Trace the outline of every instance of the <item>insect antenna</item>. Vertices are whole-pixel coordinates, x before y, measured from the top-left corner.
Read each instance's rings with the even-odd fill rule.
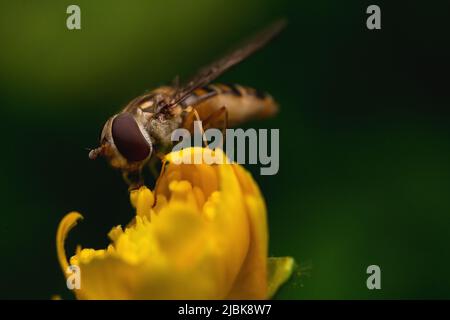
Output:
[[[90,160],[95,160],[98,156],[103,154],[103,150],[104,148],[105,147],[101,146],[100,147],[92,149],[90,148],[84,148],[89,151],[89,153],[88,155]]]

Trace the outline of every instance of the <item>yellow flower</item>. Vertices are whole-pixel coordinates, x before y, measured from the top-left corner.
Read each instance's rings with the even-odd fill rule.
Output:
[[[192,148],[166,155],[164,167],[153,192],[144,187],[130,193],[130,200],[136,211],[136,218],[124,229],[120,226],[113,227],[108,235],[112,242],[106,249],[100,250],[78,248],[74,256],[70,257],[70,264],[79,266],[80,271],[81,287],[74,290],[78,299],[269,299],[284,281],[290,277],[294,263],[292,258],[267,258],[268,235],[265,203],[257,186],[249,173],[237,164],[208,165],[204,164],[174,164],[184,155],[214,154],[210,149]],[[59,261],[64,273],[69,265],[66,258],[64,243],[68,233],[82,217],[78,212],[72,212],[65,216],[59,226],[57,236],[57,249]]]

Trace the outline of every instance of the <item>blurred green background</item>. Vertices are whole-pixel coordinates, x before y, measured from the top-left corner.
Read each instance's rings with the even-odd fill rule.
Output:
[[[104,161],[88,161],[86,147],[95,146],[104,121],[124,104],[145,90],[171,81],[175,75],[187,76],[238,41],[281,16],[288,17],[289,27],[274,43],[223,76],[219,80],[247,85],[270,92],[280,103],[281,111],[275,119],[248,124],[249,127],[280,128],[280,172],[274,176],[260,176],[258,166],[249,166],[264,193],[268,205],[270,229],[270,254],[275,256],[292,255],[299,264],[297,273],[278,295],[279,299],[311,299],[446,298],[450,297],[449,255],[450,225],[450,172],[449,53],[448,30],[449,6],[437,2],[401,1],[394,3],[374,2],[382,8],[382,31],[368,31],[365,25],[368,1],[209,0],[127,1],[10,1],[0,3],[0,65],[1,147],[0,298],[50,298],[54,293],[70,299],[55,253],[55,234],[58,223],[65,213],[76,209],[84,214],[85,220],[71,233],[67,247],[72,253],[76,244],[99,248],[107,245],[106,234],[113,225],[127,223],[133,214],[125,187],[119,173],[109,168]],[[66,7],[77,3],[81,8],[82,31],[66,30]],[[366,288],[366,267],[372,264],[380,265],[382,273],[382,289],[371,291]]]

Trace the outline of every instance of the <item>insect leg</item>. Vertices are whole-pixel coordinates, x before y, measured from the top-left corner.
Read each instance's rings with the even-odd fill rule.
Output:
[[[220,148],[224,149],[223,148],[225,141],[226,134],[226,130],[228,126],[228,112],[227,108],[224,106],[219,109],[211,114],[204,122],[204,127],[205,129],[212,128],[220,128],[222,132],[222,142]]]
[[[199,115],[197,111],[195,109],[191,109],[193,110],[191,111],[197,122],[198,123],[200,123],[200,128],[199,128],[201,133],[204,146],[204,147],[208,147],[208,145],[206,137],[204,133],[204,127],[201,120]],[[195,125],[195,122],[194,123]]]
[[[128,185],[129,187],[129,191],[137,189],[144,185],[144,183],[141,170],[139,169],[140,170],[132,171],[123,171],[122,174],[123,178]]]

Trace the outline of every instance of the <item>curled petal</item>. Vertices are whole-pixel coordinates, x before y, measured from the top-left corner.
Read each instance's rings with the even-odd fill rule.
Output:
[[[80,220],[84,218],[80,213],[76,212],[71,212],[65,216],[61,221],[58,227],[56,238],[57,256],[64,275],[66,271],[69,264],[66,255],[64,244],[68,234],[73,227],[75,227],[79,219]]]

